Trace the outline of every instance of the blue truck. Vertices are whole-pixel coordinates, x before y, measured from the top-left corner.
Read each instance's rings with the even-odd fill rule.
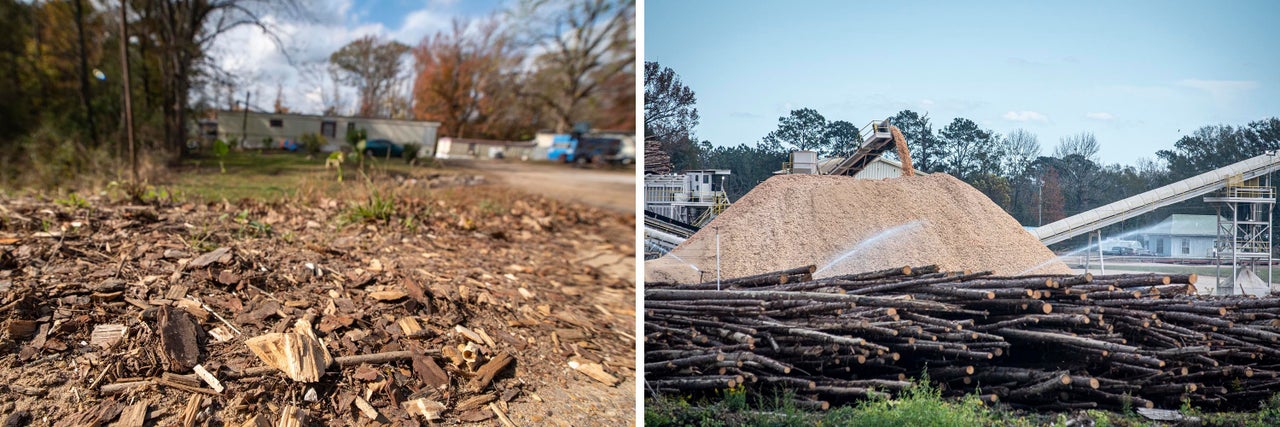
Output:
[[[622,140],[617,138],[593,137],[574,133],[555,135],[548,153],[548,159],[554,161],[583,164],[588,163],[616,163],[622,161]]]

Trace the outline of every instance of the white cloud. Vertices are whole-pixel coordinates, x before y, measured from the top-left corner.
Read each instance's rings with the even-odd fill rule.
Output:
[[[924,99],[920,101],[920,105],[923,107],[931,107],[935,105],[935,101],[934,101],[930,99]]]
[[[1229,97],[1256,89],[1260,86],[1257,81],[1245,80],[1215,80],[1185,79],[1178,82],[1177,85],[1184,87],[1200,90],[1208,93],[1212,96],[1220,99]]]
[[[1115,116],[1109,113],[1105,112],[1086,112],[1086,117],[1090,119],[1101,120],[1114,120]]]
[[[284,47],[284,53],[269,36],[255,26],[242,26],[225,33],[216,40],[210,51],[213,64],[236,79],[240,87],[235,98],[243,100],[245,91],[255,92],[251,103],[257,108],[270,109],[274,103],[277,83],[283,86],[284,105],[297,113],[320,113],[324,108],[324,99],[333,96],[333,86],[325,66],[331,54],[353,40],[369,35],[393,39],[412,46],[417,44],[423,37],[448,28],[453,17],[458,15],[455,2],[445,1],[417,3],[407,6],[400,23],[368,22],[354,7],[352,0],[320,0],[312,3],[305,16],[286,16],[267,14],[264,19],[275,25],[276,33]],[[343,103],[351,107],[357,101],[354,89],[341,88]],[[206,90],[207,95],[213,95],[212,90]]]
[[[406,15],[400,28],[391,33],[391,37],[405,44],[415,45],[427,36],[449,28],[451,16],[440,12],[421,8]]]
[[[1048,120],[1047,116],[1035,111],[1010,111],[1005,113],[1002,117],[1007,120],[1011,121],[1026,122],[1047,122]]]

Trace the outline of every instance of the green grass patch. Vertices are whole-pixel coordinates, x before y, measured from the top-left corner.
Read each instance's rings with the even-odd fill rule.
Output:
[[[1166,426],[1170,424],[1147,419],[1128,409],[1118,411],[1094,410],[1054,413],[1012,410],[1002,404],[994,408],[985,405],[975,394],[957,398],[943,398],[938,389],[926,384],[918,384],[894,398],[873,398],[823,411],[802,409],[796,406],[794,393],[786,392],[770,396],[754,395],[739,388],[722,392],[710,397],[677,396],[671,395],[646,398],[644,408],[645,426],[842,426],[865,427],[943,427],[1050,426],[1145,427]],[[1270,399],[1255,412],[1207,412],[1185,405],[1179,411],[1190,419],[1184,425],[1258,427],[1280,425],[1280,393]]]
[[[298,153],[243,151],[227,153],[223,158],[210,157],[194,158],[184,161],[182,167],[165,183],[173,191],[195,199],[209,201],[249,199],[270,202],[285,200],[309,194],[334,195],[362,187],[359,180],[338,181],[338,171],[325,166],[326,156],[310,156]],[[414,173],[414,166],[405,164],[402,159],[368,159],[365,163],[365,175],[370,176],[408,176]],[[347,178],[360,177],[361,172],[353,160],[349,159],[342,168]]]
[[[686,396],[671,396],[647,399],[644,412],[646,426],[848,426],[933,427],[1035,425],[1022,422],[986,407],[976,395],[958,399],[943,398],[939,390],[926,384],[918,384],[895,398],[874,398],[851,405],[838,407],[828,411],[815,411],[799,408],[791,391],[769,396],[752,395],[740,389],[726,391],[713,398],[697,399]]]

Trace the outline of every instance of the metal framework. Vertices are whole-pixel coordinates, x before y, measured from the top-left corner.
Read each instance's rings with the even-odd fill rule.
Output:
[[[1238,182],[1247,181],[1266,176],[1280,169],[1280,157],[1273,151],[1258,156],[1130,197],[1036,228],[1032,233],[1046,245],[1052,244],[1126,220],[1162,207],[1212,193],[1225,187],[1234,179]]]
[[[1246,182],[1240,177],[1231,180],[1221,193],[1203,199],[1215,206],[1218,215],[1217,232],[1214,249],[1215,258],[1216,294],[1223,295],[1245,293],[1244,285],[1236,283],[1242,272],[1257,274],[1261,265],[1266,263],[1268,294],[1272,280],[1272,220],[1276,199],[1276,193],[1269,174]],[[1231,274],[1225,281],[1223,277],[1224,263],[1229,263]]]

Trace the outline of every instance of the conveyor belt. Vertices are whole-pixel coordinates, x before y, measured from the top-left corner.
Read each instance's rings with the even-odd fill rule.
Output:
[[[1130,197],[1039,227],[1031,232],[1047,245],[1063,241],[1076,236],[1150,212],[1156,209],[1210,193],[1226,187],[1229,179],[1236,177],[1247,181],[1280,170],[1280,157],[1275,152],[1258,156]]]

